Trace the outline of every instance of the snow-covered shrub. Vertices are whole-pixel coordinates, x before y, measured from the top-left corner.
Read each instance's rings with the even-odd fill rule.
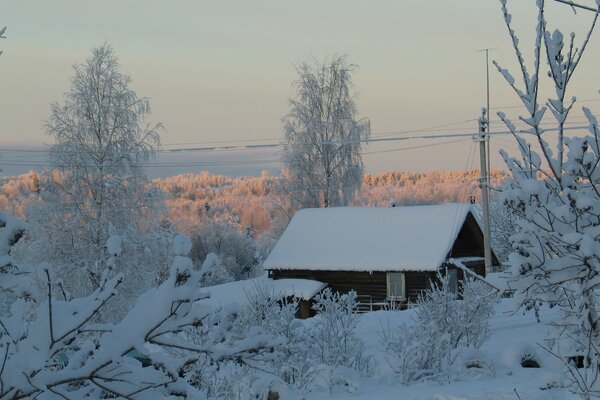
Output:
[[[421,294],[414,305],[416,320],[414,325],[404,325],[395,330],[384,328],[382,334],[382,343],[388,354],[388,362],[403,384],[426,379],[436,379],[442,376],[450,377],[464,368],[468,368],[475,364],[469,364],[467,354],[475,354],[470,349],[478,349],[489,336],[489,322],[497,296],[482,282],[468,279],[463,282],[459,293],[452,291],[447,275],[438,274],[438,282],[432,284],[430,289]],[[480,358],[481,368],[488,368],[491,364]]]
[[[600,288],[600,247],[597,242],[600,231],[600,167],[600,129],[596,118],[587,107],[581,108],[589,124],[587,136],[567,136],[565,126],[577,99],[566,95],[568,86],[587,46],[599,14],[594,13],[588,33],[578,48],[573,33],[567,38],[559,31],[548,31],[543,0],[539,0],[535,42],[533,70],[528,68],[521,52],[518,39],[512,27],[512,18],[506,6],[506,0],[502,0],[502,12],[516,54],[522,80],[519,84],[506,69],[496,66],[525,107],[526,115],[519,117],[527,129],[518,129],[504,113],[497,113],[515,137],[520,150],[520,157],[512,157],[502,151],[503,158],[511,172],[511,178],[502,194],[503,201],[517,217],[519,230],[512,238],[514,252],[510,256],[514,281],[511,285],[525,308],[538,310],[543,303],[557,306],[562,314],[552,322],[556,329],[548,349],[562,360],[575,390],[585,399],[600,395],[600,305],[598,301],[598,292]],[[544,101],[541,97],[539,87],[544,76],[548,77],[556,95]],[[554,120],[551,136],[556,142],[555,148],[549,143],[547,132],[550,121],[542,120],[549,109]],[[571,356],[580,356],[583,363],[582,368],[578,368],[567,361]],[[600,8],[600,0],[595,5]]]
[[[258,329],[249,329],[243,336],[231,334],[238,314],[236,309],[221,310],[216,314],[196,302],[208,296],[199,289],[201,274],[195,271],[191,260],[183,255],[176,256],[170,268],[170,275],[161,285],[142,294],[128,313],[116,323],[95,323],[96,316],[116,293],[123,278],[122,274],[113,274],[111,259],[102,275],[99,287],[87,297],[70,298],[56,295],[59,284],[49,264],[42,264],[38,269],[39,279],[43,284],[37,292],[26,269],[14,264],[8,251],[22,235],[22,227],[10,217],[0,214],[0,258],[2,265],[0,282],[14,282],[10,287],[0,284],[0,297],[4,299],[9,289],[14,296],[8,312],[0,313],[0,399],[111,398],[147,399],[154,398],[202,398],[204,389],[189,384],[185,376],[186,369],[200,362],[225,363],[232,361],[244,364],[261,358],[265,349],[272,345],[271,340]],[[206,327],[207,333],[202,344],[197,344],[185,339],[181,333],[198,326]],[[118,239],[114,238],[108,246],[118,254]],[[132,357],[133,353],[144,360],[144,364]],[[179,352],[178,357],[172,357],[173,348]],[[31,307],[26,307],[28,299],[33,299]]]
[[[424,376],[428,375],[431,370],[428,366],[432,357],[428,350],[433,349],[426,347],[424,340],[425,338],[421,336],[421,332],[414,326],[401,325],[399,328],[383,327],[381,334],[381,342],[385,351],[387,361],[393,371],[401,383],[406,385],[419,380]]]
[[[463,281],[458,294],[451,290],[448,275],[438,275],[439,283],[433,283],[432,288],[420,295],[415,305],[417,317],[422,327],[427,327],[427,331],[432,333],[436,337],[436,341],[445,348],[447,353],[462,346],[475,348],[479,348],[489,336],[489,320],[493,311],[493,306],[497,298],[495,293],[483,282],[469,278]]]
[[[25,302],[34,300],[35,287],[33,282],[31,270],[16,263],[10,253],[11,247],[17,243],[21,238],[25,230],[25,225],[17,219],[5,213],[0,212],[0,290],[3,294],[0,298],[0,316],[5,315],[10,311],[10,307],[17,298],[21,299]]]
[[[234,387],[236,376],[247,375],[255,376],[252,387],[246,389],[245,393],[252,393],[253,398],[266,398],[270,391],[272,396],[285,393],[287,388],[289,397],[293,392],[301,396],[307,392],[318,389],[332,389],[338,386],[351,390],[355,389],[359,376],[370,372],[371,367],[369,358],[365,356],[362,341],[353,333],[357,322],[355,312],[356,294],[340,295],[327,291],[317,297],[315,308],[323,313],[311,320],[300,320],[295,317],[298,307],[298,299],[283,298],[268,287],[259,286],[247,294],[249,302],[237,319],[233,331],[241,337],[249,330],[260,328],[263,333],[274,340],[272,351],[264,355],[260,369],[250,369],[246,366],[229,364],[227,373],[210,366],[206,368],[200,365],[193,372],[194,376],[207,384],[213,395],[218,393],[225,398],[234,398],[236,394],[230,391],[225,396],[223,386]],[[203,327],[196,328],[195,340],[201,340]]]
[[[354,333],[358,320],[358,316],[356,312],[357,302],[357,294],[353,291],[342,295],[327,288],[315,296],[313,308],[317,313],[315,320],[315,325],[312,330],[312,338],[318,349],[317,355],[322,364],[333,367],[344,367],[363,372],[368,372],[370,368],[370,360],[365,356],[363,343]]]
[[[489,209],[490,217],[490,224],[492,247],[496,256],[497,256],[501,264],[505,264],[512,249],[510,237],[518,231],[518,226],[516,223],[517,216],[502,202],[500,197],[497,193],[490,197],[490,205]]]
[[[270,336],[279,340],[272,355],[270,366],[271,371],[283,382],[301,393],[311,390],[315,387],[315,382],[321,370],[316,360],[314,344],[312,340],[310,328],[305,325],[303,321],[296,318],[296,313],[298,309],[298,299],[292,298],[282,298],[274,293],[270,289],[263,287],[258,287],[252,292],[247,294],[250,302],[240,317],[240,328],[243,332],[250,326],[262,326]],[[271,379],[270,385],[278,385],[278,380]]]
[[[189,256],[199,265],[204,262],[211,253],[218,255],[218,262],[213,265],[211,278],[207,275],[211,285],[232,281],[251,278],[257,273],[256,266],[261,262],[260,253],[252,236],[237,231],[233,224],[226,222],[216,222],[205,225],[192,239],[192,249]]]
[[[223,264],[223,259],[214,253],[209,253],[203,262],[200,269],[203,273],[202,282],[203,286],[212,286],[234,281],[235,280],[228,267]]]
[[[249,302],[240,312],[232,326],[230,341],[241,340],[251,332],[260,332],[273,339],[269,351],[253,362],[243,363],[232,361],[225,363],[215,363],[207,356],[203,356],[202,361],[188,366],[185,373],[190,384],[203,390],[209,398],[230,399],[267,399],[269,393],[285,393],[287,388],[294,388],[300,391],[305,391],[314,379],[309,337],[301,321],[295,318],[298,302],[292,299],[286,300],[277,295],[268,287],[258,286],[247,294]],[[207,317],[207,323],[190,329],[183,335],[198,346],[204,346],[211,333],[212,318],[216,318],[219,314],[213,313]]]
[[[485,283],[477,279],[467,278],[463,283],[460,289],[460,303],[462,307],[459,311],[459,315],[460,321],[463,327],[463,331],[460,338],[457,338],[457,343],[464,343],[467,347],[478,348],[489,338],[489,322],[494,310],[494,306],[498,301],[498,293]]]

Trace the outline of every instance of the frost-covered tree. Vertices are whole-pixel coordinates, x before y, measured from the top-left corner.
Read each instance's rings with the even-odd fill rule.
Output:
[[[351,78],[356,66],[348,63],[345,57],[336,56],[327,59],[322,63],[303,63],[297,66],[298,79],[294,83],[296,90],[296,98],[290,100],[290,112],[283,119],[286,145],[283,154],[282,160],[290,175],[285,191],[290,195],[294,205],[301,207],[327,207],[347,205],[360,188],[362,182],[363,166],[361,154],[362,141],[370,136],[370,124],[368,119],[358,119]]]
[[[121,235],[123,251],[121,259],[117,260],[117,270],[136,276],[135,280],[127,279],[121,290],[134,298],[156,282],[159,265],[167,265],[168,257],[164,250],[169,248],[161,231],[160,218],[162,199],[157,190],[150,187],[142,167],[143,162],[153,156],[158,145],[160,124],[148,125],[145,121],[150,112],[149,99],[138,97],[130,87],[130,78],[120,72],[117,58],[109,44],[92,49],[92,54],[82,65],[75,65],[70,87],[62,104],[53,103],[50,117],[46,124],[46,133],[56,142],[50,149],[50,159],[53,167],[42,195],[44,202],[30,209],[27,216],[32,231],[21,253],[33,261],[47,260],[55,265],[68,290],[78,296],[97,289],[108,258],[105,243],[112,234]],[[126,264],[129,271],[123,269]]]
[[[23,234],[23,224],[0,212],[0,299],[10,302],[9,307],[0,311],[0,399],[98,399],[102,398],[147,399],[206,398],[206,387],[190,383],[187,373],[191,367],[203,368],[197,364],[226,364],[231,361],[244,365],[258,362],[275,342],[257,329],[250,329],[242,334],[232,332],[240,311],[232,308],[215,312],[200,302],[209,296],[199,289],[201,274],[195,271],[191,260],[185,256],[192,246],[186,237],[179,236],[174,239],[175,258],[171,265],[169,276],[161,285],[141,295],[129,313],[115,323],[96,323],[96,316],[119,289],[123,276],[112,269],[119,247],[119,239],[111,236],[107,245],[114,253],[102,275],[99,287],[86,297],[68,298],[48,263],[41,264],[36,272],[20,265],[10,256],[10,250]],[[189,339],[195,327],[203,327],[207,331],[201,344]],[[34,280],[42,282],[38,290]]]
[[[568,138],[565,128],[569,115],[576,102],[576,98],[567,96],[568,86],[589,42],[598,17],[598,11],[593,16],[587,35],[579,46],[575,43],[575,34],[566,37],[558,30],[550,31],[547,27],[544,0],[538,0],[538,15],[534,48],[533,69],[529,69],[521,52],[518,39],[512,27],[506,1],[502,0],[502,11],[516,54],[522,81],[519,85],[508,71],[496,64],[499,71],[514,90],[525,107],[528,115],[519,117],[528,127],[525,134],[519,133],[508,117],[502,113],[498,114],[516,138],[521,154],[520,159],[502,153],[512,177],[502,195],[504,201],[516,215],[519,231],[512,237],[514,253],[510,256],[516,288],[525,307],[537,309],[541,304],[547,303],[559,307],[562,316],[552,322],[557,332],[548,349],[563,359],[574,388],[585,399],[598,396],[600,392],[600,305],[597,300],[600,287],[600,247],[598,243],[600,232],[600,133],[597,120],[590,110],[582,107],[589,124],[588,133]],[[540,80],[547,75],[554,88],[554,95],[545,101],[540,97]],[[555,129],[550,131],[542,127],[542,119],[548,109],[555,121]],[[574,355],[583,358],[583,368],[578,369],[566,360]],[[550,144],[550,140],[556,140],[556,147]],[[595,3],[600,9],[600,0]]]

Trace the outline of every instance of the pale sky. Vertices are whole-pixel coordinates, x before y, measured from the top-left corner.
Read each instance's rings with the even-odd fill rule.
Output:
[[[514,71],[514,56],[497,0],[396,0],[358,1],[349,0],[181,1],[119,0],[88,1],[72,0],[0,0],[0,26],[7,25],[6,40],[0,41],[4,53],[0,58],[0,149],[38,147],[52,142],[42,129],[53,101],[60,101],[68,86],[73,64],[84,62],[92,48],[106,41],[112,44],[121,63],[121,71],[131,76],[137,95],[150,97],[153,110],[152,121],[160,121],[167,127],[161,138],[165,145],[189,143],[202,148],[208,141],[275,142],[282,139],[281,119],[288,109],[288,99],[294,94],[291,83],[296,77],[294,63],[335,54],[347,54],[349,61],[360,66],[354,77],[359,114],[371,119],[373,133],[402,132],[476,119],[485,103],[485,58],[477,49],[492,48],[491,57]],[[410,147],[414,149],[364,155],[367,172],[398,170],[458,169],[467,166],[471,141],[425,147],[420,146],[448,141],[438,139],[434,141],[415,140],[368,145],[365,153]],[[279,170],[279,164],[225,165],[228,161],[271,160],[279,157],[273,150],[200,152],[158,157],[165,162],[189,161],[190,165],[149,171],[152,176],[204,169],[203,162],[222,164],[213,171],[234,174],[256,174],[260,169]],[[598,68],[600,60],[600,38],[596,31],[569,93],[589,102],[581,103],[600,113]],[[508,0],[526,56],[530,56],[535,20],[535,0]],[[575,30],[580,41],[593,13],[581,11],[575,16],[569,7],[546,0],[550,24],[566,31]],[[491,108],[520,104],[495,70],[491,70]],[[472,132],[477,129],[475,121],[446,126],[430,133]],[[18,156],[34,165],[41,162],[37,156],[3,152],[0,159]],[[509,137],[494,143],[491,151],[495,154],[500,143],[513,146]],[[593,0],[579,0],[581,4],[593,5]],[[513,115],[520,110],[509,107],[507,113]],[[6,175],[16,169],[2,166]],[[497,156],[493,157],[494,165],[501,166]]]

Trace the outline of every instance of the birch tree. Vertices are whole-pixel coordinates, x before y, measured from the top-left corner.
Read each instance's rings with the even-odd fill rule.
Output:
[[[358,119],[352,82],[352,73],[356,70],[356,66],[348,63],[345,57],[336,57],[327,58],[323,63],[303,63],[297,66],[298,79],[293,83],[296,90],[296,98],[290,100],[290,111],[283,120],[286,145],[283,154],[282,160],[289,173],[287,190],[296,206],[303,207],[321,207],[342,206],[348,204],[359,190],[362,182],[363,166],[361,155],[362,141],[370,136],[370,124],[368,118]]]
[[[588,121],[587,133],[569,137],[565,125],[578,99],[567,96],[568,86],[588,44],[598,18],[598,12],[592,15],[590,26],[581,44],[577,46],[574,33],[566,37],[559,30],[549,31],[545,14],[545,1],[538,0],[538,14],[534,47],[533,70],[528,66],[520,49],[518,37],[512,27],[512,18],[508,11],[505,0],[501,0],[502,10],[520,69],[521,84],[505,69],[496,63],[498,69],[525,107],[527,113],[519,119],[528,126],[523,135],[503,112],[497,114],[516,138],[520,151],[520,158],[501,153],[513,176],[502,194],[503,200],[517,216],[518,231],[512,238],[514,251],[509,260],[513,267],[514,284],[525,308],[537,308],[544,303],[560,307],[561,318],[554,319],[555,334],[545,347],[563,360],[574,389],[584,400],[600,395],[600,306],[597,299],[597,292],[600,288],[600,247],[598,243],[600,232],[600,132],[597,120],[590,109],[583,106],[582,110]],[[545,101],[541,97],[539,88],[541,80],[546,74],[554,88],[554,95]],[[542,127],[542,119],[549,109],[556,128],[550,130]],[[569,361],[570,357],[581,357],[584,368],[578,368]],[[556,139],[556,148],[550,143]]]
[[[125,298],[133,299],[153,284],[160,264],[168,265],[164,250],[169,248],[160,230],[161,198],[157,190],[151,189],[141,164],[152,157],[159,143],[160,124],[146,124],[145,120],[151,112],[148,98],[138,97],[130,87],[131,78],[119,72],[119,63],[111,47],[105,44],[92,50],[91,56],[82,64],[74,66],[71,86],[62,104],[53,103],[50,117],[46,124],[46,132],[55,142],[50,151],[50,159],[53,167],[49,187],[42,194],[45,203],[29,212],[28,219],[32,226],[32,234],[23,251],[34,256],[35,263],[43,259],[53,263],[70,291],[80,296],[98,288],[108,256],[105,244],[109,236],[117,234],[122,238],[123,252],[116,268],[127,276],[131,273],[136,279],[127,279],[121,290]],[[127,270],[122,270],[121,265],[128,265]]]

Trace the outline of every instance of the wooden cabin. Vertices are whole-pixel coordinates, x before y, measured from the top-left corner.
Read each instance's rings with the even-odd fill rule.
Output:
[[[363,309],[378,309],[387,304],[394,303],[402,305],[415,299],[423,290],[427,289],[439,270],[443,269],[450,274],[451,285],[457,289],[465,274],[464,267],[481,276],[485,276],[483,241],[483,234],[470,205],[462,204],[447,204],[426,206],[408,206],[388,208],[370,207],[346,207],[299,210],[263,265],[272,279],[295,278],[314,280],[326,283],[332,290],[341,292],[356,291]],[[498,266],[498,259],[493,255],[493,264]]]

